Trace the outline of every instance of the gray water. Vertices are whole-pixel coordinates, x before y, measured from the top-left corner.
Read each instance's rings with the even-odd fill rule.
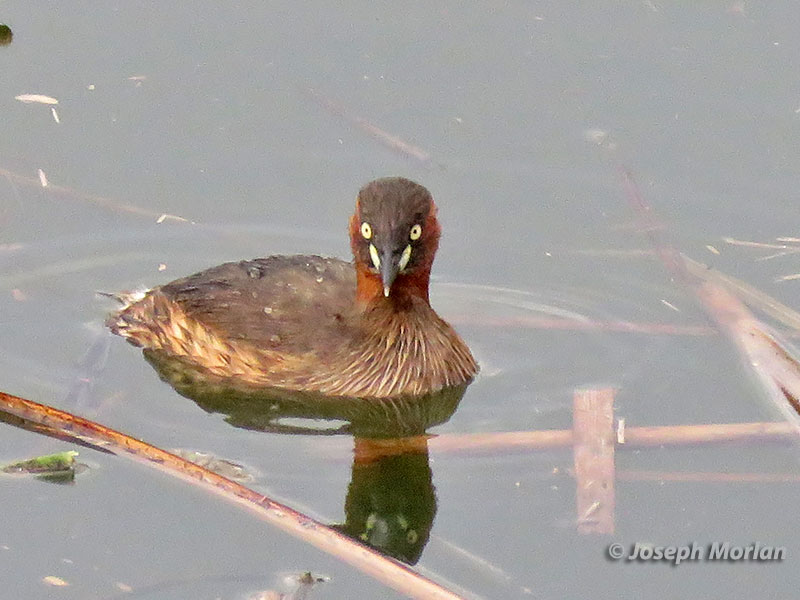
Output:
[[[707,323],[696,300],[675,284],[657,260],[633,251],[649,249],[624,194],[618,165],[629,167],[679,249],[795,306],[800,280],[775,281],[800,270],[794,256],[759,261],[771,251],[725,244],[723,236],[766,242],[798,234],[800,8],[791,2],[678,4],[643,2],[310,3],[274,2],[240,6],[191,3],[5,1],[0,6],[0,20],[13,28],[14,41],[0,50],[0,374],[4,391],[73,411],[166,448],[193,448],[242,463],[256,475],[252,485],[328,523],[342,522],[351,473],[350,440],[246,431],[205,412],[162,382],[136,349],[115,338],[90,390],[71,394],[110,304],[94,293],[155,285],[228,260],[298,252],[348,256],[346,225],[358,187],[374,177],[403,174],[428,186],[437,200],[444,234],[434,271],[432,303],[459,328],[483,370],[449,421],[431,430],[439,434],[570,428],[573,389],[593,385],[617,386],[616,414],[630,426],[755,421],[777,418],[724,337],[586,332],[519,326],[519,318],[559,317],[682,325]],[[601,537],[577,535],[570,451],[430,455],[437,505],[432,531],[418,564],[427,572],[485,598],[791,597],[798,586],[797,483],[617,482],[616,535]],[[207,494],[114,457],[82,449],[80,459],[91,467],[70,487],[5,477],[1,482],[0,581],[8,598],[243,598],[255,590],[280,587],[285,574],[309,571],[332,579],[312,592],[315,599],[395,597],[379,584]],[[622,470],[799,474],[796,448],[764,444],[619,452],[616,467]],[[610,542],[664,545],[723,541],[786,546],[788,557],[781,563],[632,564],[608,562],[604,550]],[[0,462],[74,447],[1,425]],[[409,153],[364,131],[365,121],[419,149]],[[27,92],[57,97],[57,124],[48,106],[14,100]],[[55,589],[42,582],[55,575],[71,585]]]

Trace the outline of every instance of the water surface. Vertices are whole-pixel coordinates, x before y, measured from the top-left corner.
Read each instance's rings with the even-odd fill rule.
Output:
[[[797,233],[798,127],[798,8],[793,2],[672,5],[653,2],[583,3],[494,2],[414,4],[357,1],[303,8],[288,1],[238,7],[130,2],[3,2],[0,16],[14,31],[13,43],[0,49],[0,104],[4,128],[0,146],[0,371],[5,391],[77,412],[161,446],[198,449],[242,463],[257,475],[253,485],[329,523],[343,522],[352,469],[349,438],[285,435],[238,429],[179,395],[159,379],[137,350],[116,338],[89,394],[70,394],[110,304],[94,293],[159,284],[226,260],[299,252],[347,256],[346,222],[358,187],[375,176],[404,175],[427,185],[436,197],[444,230],[432,290],[432,303],[462,332],[483,367],[452,418],[431,431],[439,434],[569,428],[573,389],[597,384],[618,387],[616,412],[629,426],[754,421],[777,418],[723,337],[545,329],[521,324],[530,317],[695,325],[707,323],[697,303],[650,256],[622,190],[617,165],[628,165],[681,249],[795,306],[798,282],[774,279],[799,271],[793,256],[757,262],[766,252],[724,244],[722,236],[763,241]],[[791,595],[797,584],[796,484],[618,482],[616,536],[577,535],[570,452],[498,452],[490,456],[431,455],[429,465],[437,502],[430,537],[418,565],[485,598],[639,597]],[[72,487],[3,479],[0,525],[0,576],[12,598],[50,598],[54,592],[41,579],[54,574],[71,584],[57,592],[65,598],[115,598],[129,585],[137,598],[241,598],[255,590],[280,586],[284,574],[308,571],[332,578],[312,593],[317,598],[392,597],[382,586],[208,495],[116,458],[81,450],[90,468]],[[798,473],[796,447],[733,446],[620,452],[617,467],[621,470]],[[618,564],[604,558],[609,542],[710,543],[786,545],[789,557],[781,564]],[[72,446],[3,426],[0,444],[2,462]],[[365,132],[361,118],[431,155],[422,161]],[[49,107],[13,99],[27,92],[57,97],[57,124]],[[39,168],[51,185],[39,186]]]

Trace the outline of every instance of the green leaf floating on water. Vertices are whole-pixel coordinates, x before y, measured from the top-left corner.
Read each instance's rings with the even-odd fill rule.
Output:
[[[7,25],[0,23],[0,45],[7,45],[11,43],[13,36],[12,30]]]
[[[14,474],[33,474],[42,479],[57,482],[69,482],[74,479],[76,462],[74,457],[78,456],[78,452],[71,450],[54,454],[46,455],[19,462],[6,465],[2,468],[2,472]]]

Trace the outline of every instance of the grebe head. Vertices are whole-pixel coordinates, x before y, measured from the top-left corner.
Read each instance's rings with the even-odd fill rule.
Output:
[[[440,227],[436,217],[436,207],[429,191],[424,187],[407,179],[397,177],[379,179],[369,183],[360,190],[356,203],[355,212],[350,221],[350,239],[358,275],[358,298],[367,299],[378,291],[384,298],[399,291],[407,291],[427,299],[430,270],[440,237]]]

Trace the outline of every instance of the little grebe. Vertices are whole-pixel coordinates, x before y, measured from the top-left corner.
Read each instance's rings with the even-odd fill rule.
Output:
[[[186,360],[209,371],[212,375],[256,385],[329,395],[380,398],[420,395],[469,382],[479,369],[466,344],[429,305],[429,275],[441,233],[434,202],[427,189],[405,178],[385,178],[371,182],[360,190],[349,228],[354,263],[317,256],[278,256],[224,264],[148,291],[106,321],[111,330],[138,346]]]

